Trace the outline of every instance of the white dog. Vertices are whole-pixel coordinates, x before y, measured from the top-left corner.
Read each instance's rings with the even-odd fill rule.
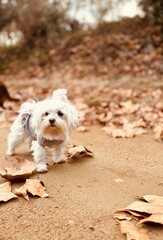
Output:
[[[19,115],[16,119],[11,127],[11,130],[8,137],[8,146],[7,155],[13,155],[15,152],[15,148],[22,143],[25,139],[29,138],[29,142],[31,147],[36,164],[38,172],[43,172],[47,171],[46,157],[46,153],[45,148],[48,147],[54,148],[54,154],[53,159],[54,163],[58,163],[64,160],[64,147],[67,145],[71,131],[78,123],[78,114],[76,109],[69,101],[66,96],[67,92],[65,89],[59,89],[53,92],[53,96],[46,99],[37,103],[35,102],[31,103],[27,102],[22,104]]]

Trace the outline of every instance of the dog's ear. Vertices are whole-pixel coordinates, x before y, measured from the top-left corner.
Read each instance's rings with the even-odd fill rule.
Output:
[[[52,94],[53,98],[61,100],[65,102],[68,102],[67,95],[67,90],[65,89],[58,89],[53,91],[53,96]]]
[[[70,127],[70,129],[72,129],[76,127],[79,123],[79,118],[77,109],[71,104],[69,103],[68,102],[67,107],[68,122],[68,123]]]

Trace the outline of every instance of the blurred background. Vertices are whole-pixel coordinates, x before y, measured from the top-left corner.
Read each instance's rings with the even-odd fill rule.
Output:
[[[5,76],[13,76],[17,75],[22,78],[44,77],[51,73],[56,72],[62,73],[62,76],[68,75],[69,77],[82,78],[95,76],[101,79],[107,79],[127,75],[137,77],[144,77],[148,76],[153,79],[157,79],[161,77],[163,73],[163,0],[58,0],[0,0],[0,80],[5,80]]]

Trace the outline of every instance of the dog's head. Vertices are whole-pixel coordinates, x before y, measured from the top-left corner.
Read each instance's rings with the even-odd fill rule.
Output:
[[[45,100],[38,102],[35,106],[34,111],[33,109],[32,125],[36,131],[37,134],[40,135],[45,138],[51,140],[56,139],[60,139],[62,140],[68,137],[71,131],[78,123],[78,114],[76,109],[68,100],[66,94],[67,93],[65,89],[59,89],[53,92],[53,96],[45,99]]]

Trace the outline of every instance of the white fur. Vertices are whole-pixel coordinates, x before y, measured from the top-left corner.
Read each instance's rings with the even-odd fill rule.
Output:
[[[15,148],[23,142],[27,137],[29,140],[30,148],[33,152],[33,156],[36,163],[38,173],[47,171],[46,157],[46,153],[45,148],[41,143],[43,139],[50,141],[58,141],[59,143],[54,146],[54,150],[53,159],[54,163],[58,163],[64,160],[64,147],[67,145],[71,131],[78,123],[78,114],[76,109],[68,100],[66,95],[67,91],[64,89],[59,89],[54,91],[52,97],[46,98],[45,100],[38,102],[31,102],[33,103],[26,102],[21,106],[20,113],[12,125],[10,131],[8,138],[8,146],[7,155],[13,155],[15,152]],[[36,137],[35,141],[32,137],[25,129],[22,123],[22,117],[25,114],[31,114],[31,123],[30,125],[33,133],[34,133]]]

